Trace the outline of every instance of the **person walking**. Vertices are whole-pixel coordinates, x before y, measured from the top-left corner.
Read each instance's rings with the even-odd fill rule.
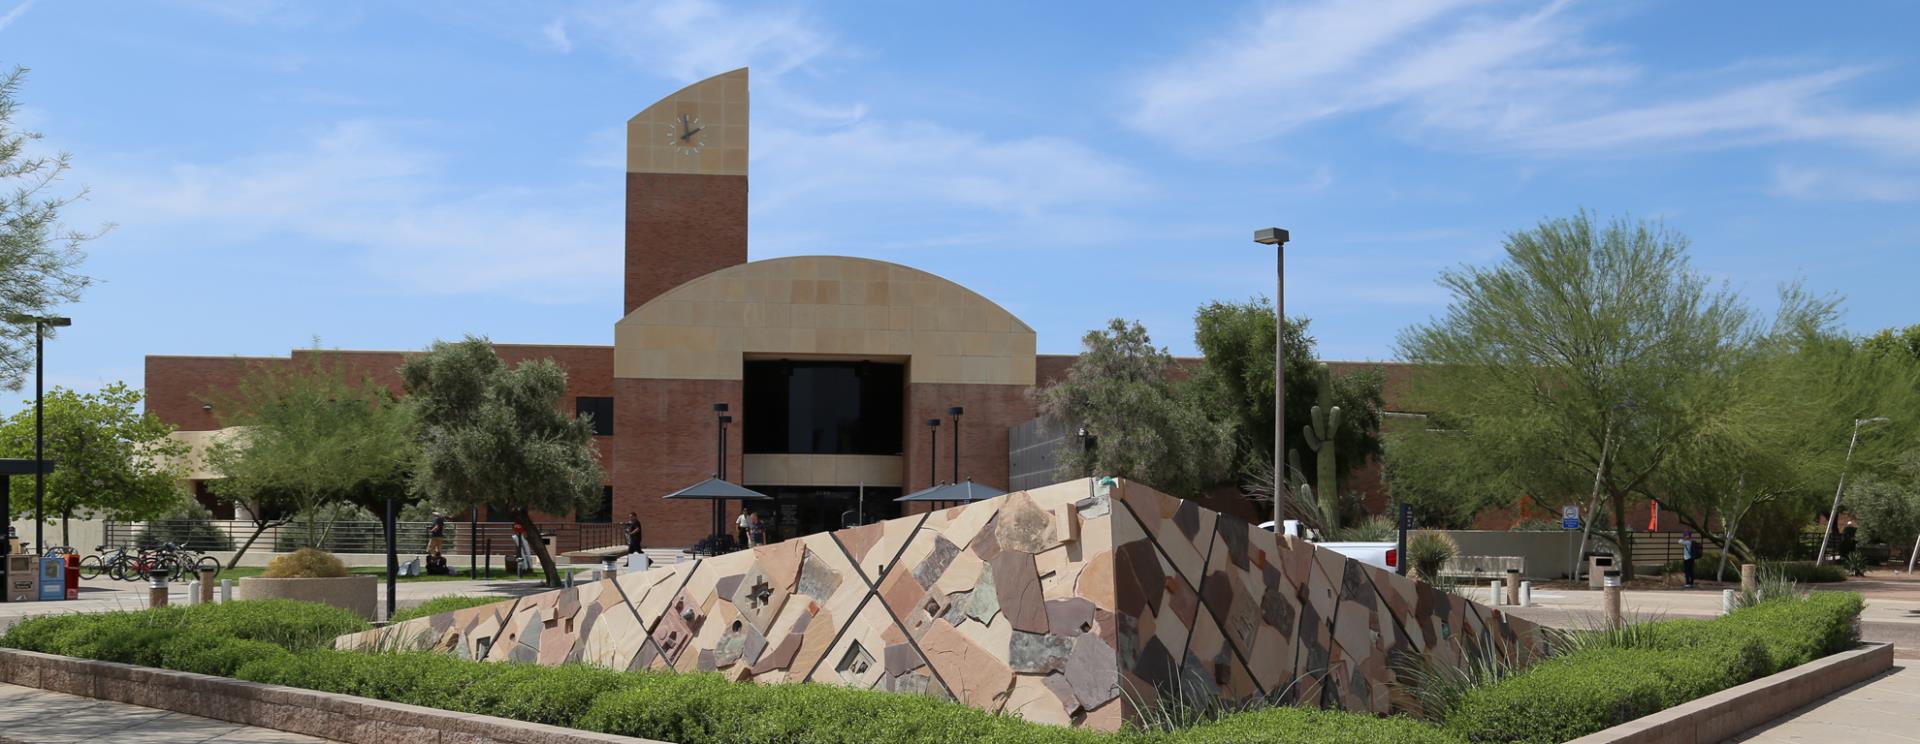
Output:
[[[628,554],[642,553],[642,525],[636,512],[630,512],[628,521],[625,526]]]
[[[432,514],[432,519],[428,529],[428,544],[427,551],[429,556],[442,556],[447,521],[444,515],[436,509]]]
[[[1679,543],[1681,549],[1684,580],[1684,588],[1695,588],[1695,562],[1700,556],[1700,543],[1694,539],[1692,531],[1684,531]]]

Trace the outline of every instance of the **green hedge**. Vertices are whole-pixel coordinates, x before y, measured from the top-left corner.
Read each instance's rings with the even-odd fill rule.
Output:
[[[505,601],[506,597],[491,596],[445,595],[430,599],[417,606],[398,611],[390,618],[390,622],[397,623],[412,619],[445,613]]]
[[[1856,639],[1860,597],[1850,593],[1818,593],[1809,598],[1767,602],[1715,620],[1662,620],[1651,633],[1622,634],[1622,647],[1594,647],[1550,659],[1501,682],[1470,688],[1447,713],[1444,728],[1408,719],[1286,708],[1241,713],[1175,732],[1103,733],[1041,725],[927,697],[806,684],[766,685],[730,682],[721,675],[615,671],[583,665],[547,666],[477,662],[429,652],[367,653],[334,651],[332,638],[368,627],[352,614],[316,605],[282,601],[244,602],[128,612],[45,616],[24,620],[0,638],[0,646],[190,671],[432,707],[689,744],[781,741],[820,744],[870,744],[893,741],[1020,744],[1046,742],[1136,744],[1305,744],[1309,742],[1451,744],[1462,742],[1558,742],[1584,735],[1844,648]]]
[[[1808,598],[1770,601],[1712,620],[1673,620],[1654,623],[1653,632],[1628,636],[1631,646],[1592,648],[1549,659],[1512,678],[1468,690],[1445,717],[1445,729],[1470,742],[1549,743],[1573,739],[1848,648],[1857,638],[1857,618],[1863,603],[1854,593],[1817,593]]]

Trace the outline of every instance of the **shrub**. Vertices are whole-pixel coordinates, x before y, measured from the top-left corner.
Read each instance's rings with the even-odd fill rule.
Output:
[[[135,546],[142,550],[155,549],[168,542],[202,552],[220,552],[234,549],[229,534],[212,525],[212,512],[196,501],[185,501],[161,518],[150,523],[135,536]]]
[[[158,659],[154,666],[180,671],[219,676],[232,676],[241,666],[263,660],[292,657],[292,653],[280,646],[269,642],[191,633],[183,633],[174,636],[158,647]]]
[[[1763,573],[1775,572],[1789,580],[1799,583],[1827,583],[1842,582],[1846,580],[1846,572],[1839,567],[1825,564],[1816,565],[1811,561],[1771,561],[1759,563],[1758,570]]]
[[[500,672],[484,676],[466,687],[460,698],[462,708],[473,712],[530,722],[567,726],[573,725],[598,696],[630,685],[632,677],[609,669],[579,664],[567,664],[558,666],[506,665]]]
[[[27,618],[0,637],[0,646],[84,658],[154,666],[168,666],[169,654],[212,652],[209,645],[192,645],[177,638],[226,639],[261,643],[293,652],[328,647],[338,635],[365,630],[369,626],[354,613],[322,605],[284,600],[267,600],[152,609],[133,612],[91,613]]]
[[[1556,643],[1557,649],[1573,649],[1510,679],[1468,690],[1446,714],[1445,728],[1471,742],[1554,742],[1575,738],[1844,649],[1856,641],[1860,596],[1852,593],[1820,593],[1808,598],[1772,600],[1713,620],[1680,619],[1646,623],[1626,633],[1575,632],[1577,643]]]
[[[1327,742],[1387,742],[1417,744],[1453,744],[1461,740],[1447,731],[1403,717],[1382,718],[1335,711],[1314,710],[1290,707],[1276,707],[1236,715],[1181,731],[1167,737],[1165,741],[1183,744],[1319,744]]]
[[[1459,547],[1451,537],[1442,532],[1432,531],[1420,531],[1408,538],[1407,553],[1408,566],[1415,578],[1431,583],[1437,583],[1441,571],[1447,563],[1459,555]]]
[[[408,620],[501,602],[507,598],[490,596],[446,595],[427,600],[419,605],[396,612],[390,619],[393,624]]]
[[[1640,649],[1599,649],[1544,661],[1527,672],[1499,683],[1469,690],[1447,715],[1445,729],[1469,741],[1553,744],[1577,738],[1737,684],[1731,670],[1741,658],[1761,654],[1756,644],[1743,648],[1709,647],[1693,653]]]
[[[330,553],[312,548],[301,548],[293,552],[277,556],[272,559],[260,576],[267,578],[334,578],[348,576],[348,571],[344,563]]]

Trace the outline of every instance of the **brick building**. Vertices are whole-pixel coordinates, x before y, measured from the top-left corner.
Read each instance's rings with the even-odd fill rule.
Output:
[[[579,515],[548,516],[597,520],[639,513],[649,545],[688,546],[708,533],[710,506],[703,502],[666,501],[660,497],[716,473],[716,404],[724,403],[733,419],[725,441],[727,478],[776,498],[755,508],[777,515],[776,531],[790,536],[838,526],[843,512],[858,509],[870,520],[901,514],[894,497],[956,476],[999,487],[1009,486],[1009,430],[1037,417],[1032,388],[1063,375],[1074,357],[1037,355],[1034,330],[986,297],[940,277],[902,265],[851,257],[809,256],[749,261],[747,230],[748,72],[744,68],[693,84],[652,105],[628,121],[624,305],[610,346],[498,345],[506,363],[550,357],[566,367],[574,406],[595,416],[600,454],[609,478],[605,502]],[[220,435],[212,402],[256,365],[290,365],[314,353],[400,389],[397,370],[405,352],[295,351],[286,358],[148,356],[146,364],[147,409],[197,444]],[[1353,485],[1377,490],[1378,476],[1369,468]],[[938,452],[932,449],[927,421],[938,418]],[[197,490],[213,473],[192,472]]]

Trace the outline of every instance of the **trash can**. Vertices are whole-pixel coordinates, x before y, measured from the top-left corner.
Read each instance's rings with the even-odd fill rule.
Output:
[[[58,601],[66,598],[66,562],[63,555],[44,556],[39,560],[38,597],[39,601]]]
[[[6,577],[5,598],[6,602],[25,602],[39,600],[38,583],[39,573],[36,564],[37,556],[30,554],[11,554],[6,556]]]
[[[1615,570],[1614,555],[1610,553],[1588,553],[1587,556],[1589,565],[1587,571],[1590,589],[1602,589],[1604,584],[1604,574],[1608,571]]]

